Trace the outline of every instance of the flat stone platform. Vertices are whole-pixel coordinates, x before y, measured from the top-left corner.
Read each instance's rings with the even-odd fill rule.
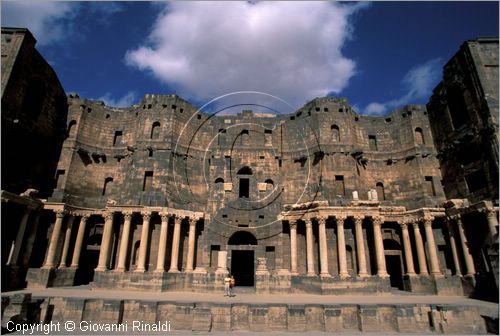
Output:
[[[226,297],[221,293],[164,292],[158,293],[94,289],[87,286],[61,288],[29,289],[2,293],[2,327],[6,328],[9,320],[15,320],[12,316],[22,315],[24,310],[38,311],[37,317],[45,323],[63,323],[73,320],[78,327],[83,321],[107,325],[127,325],[128,329],[109,332],[91,332],[77,328],[69,334],[155,334],[155,330],[139,331],[133,330],[133,321],[142,321],[149,328],[158,321],[169,323],[170,333],[203,333],[210,332],[214,335],[220,332],[234,331],[240,333],[262,332],[275,334],[309,332],[320,334],[331,332],[350,333],[449,334],[480,334],[495,333],[498,329],[498,304],[456,296],[417,295],[399,291],[377,295],[325,295],[303,294],[284,295],[280,294],[256,294],[246,288],[236,288],[234,296]],[[68,334],[66,330],[55,331],[50,334]],[[166,334],[162,330],[157,334]]]

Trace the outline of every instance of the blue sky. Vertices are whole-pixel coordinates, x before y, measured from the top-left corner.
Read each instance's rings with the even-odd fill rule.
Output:
[[[498,2],[306,2],[79,2],[1,1],[2,26],[27,27],[36,36],[38,49],[56,71],[66,92],[77,92],[81,97],[104,100],[110,106],[129,106],[140,101],[144,94],[177,94],[199,106],[217,96],[240,90],[253,90],[268,93],[284,99],[297,108],[315,97],[327,95],[346,97],[359,114],[385,114],[401,105],[427,102],[433,88],[441,78],[442,67],[465,40],[483,36],[498,36],[499,16]]]

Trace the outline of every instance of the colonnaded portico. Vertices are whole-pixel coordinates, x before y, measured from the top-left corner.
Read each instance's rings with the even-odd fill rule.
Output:
[[[43,203],[43,218],[53,218],[52,230],[44,231],[48,238],[44,260],[40,267],[29,267],[26,278],[29,287],[46,286],[69,286],[90,281],[95,288],[129,288],[160,291],[177,290],[202,291],[221,290],[223,277],[231,267],[240,275],[236,265],[246,262],[242,269],[251,270],[251,280],[241,278],[242,285],[250,284],[259,292],[309,292],[331,294],[374,292],[388,292],[392,287],[412,292],[448,295],[462,294],[473,287],[475,269],[460,215],[447,216],[443,208],[426,208],[411,210],[396,206],[381,206],[379,201],[356,201],[349,206],[327,206],[324,202],[285,206],[275,225],[282,227],[273,239],[275,246],[280,246],[281,259],[271,252],[266,240],[254,236],[256,230],[238,228],[216,252],[208,249],[205,234],[207,217],[201,212],[182,210],[165,207],[142,207],[109,205],[101,210],[73,207],[58,203]],[[10,267],[26,266],[19,256],[42,245],[34,244],[37,236],[31,231],[39,226],[40,215],[30,216],[35,206],[28,203],[22,215],[16,239],[11,246],[7,262]],[[496,230],[498,225],[493,222],[492,211],[485,211],[485,218],[490,220],[490,228]],[[94,267],[92,279],[78,274],[91,271],[90,267]],[[242,257],[242,251],[251,251],[252,259]]]

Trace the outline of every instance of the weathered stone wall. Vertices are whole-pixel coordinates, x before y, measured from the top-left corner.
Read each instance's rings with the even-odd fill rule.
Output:
[[[54,177],[62,143],[65,136],[65,128],[67,109],[67,103],[64,91],[54,71],[35,48],[36,41],[27,29],[8,28],[2,28],[2,85],[2,185],[2,189],[18,194],[31,187],[39,191],[39,197],[45,198],[51,194],[54,187]]]
[[[461,198],[468,198],[472,204],[483,200],[498,200],[498,95],[499,91],[498,54],[498,38],[481,38],[477,40],[465,42],[457,53],[445,66],[443,72],[443,80],[435,89],[427,107],[429,112],[436,148],[439,154],[445,192],[448,199]]]
[[[261,223],[276,216],[283,204],[326,199],[331,204],[341,204],[352,201],[352,191],[358,191],[361,199],[366,199],[369,189],[378,189],[380,202],[403,205],[411,209],[424,206],[434,206],[442,201],[444,195],[439,183],[440,177],[425,109],[420,106],[409,106],[394,112],[386,118],[358,116],[348,108],[338,113],[339,99],[328,98],[316,99],[294,114],[265,117],[246,111],[237,115],[215,116],[200,112],[188,103],[175,96],[159,96],[147,95],[140,105],[125,109],[109,108],[98,102],[69,97],[69,137],[65,144],[58,169],[62,173],[52,200],[63,200],[76,205],[104,207],[109,198],[121,205],[173,206],[201,211],[206,210],[216,219],[230,211],[232,215],[223,221],[230,223],[237,217],[246,223]],[[249,178],[248,193],[250,203],[240,197],[240,178]],[[249,172],[241,172],[242,167],[250,167]]]
[[[495,326],[490,323],[497,313],[485,307],[423,304],[412,305],[400,304],[391,305],[323,304],[287,304],[215,303],[176,302],[166,301],[153,302],[149,301],[69,298],[34,298],[22,296],[2,297],[2,327],[12,327],[11,317],[15,316],[12,321],[22,321],[60,324],[63,332],[65,323],[72,320],[79,331],[83,331],[92,323],[115,325],[114,331],[129,332],[137,332],[141,330],[133,330],[133,321],[140,321],[144,324],[157,324],[164,325],[164,332],[179,330],[187,330],[197,332],[222,331],[246,331],[261,332],[276,331],[309,332],[313,331],[328,332],[375,332],[402,333],[485,334],[495,331]]]

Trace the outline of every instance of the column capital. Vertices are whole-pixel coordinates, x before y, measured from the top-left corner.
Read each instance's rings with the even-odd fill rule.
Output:
[[[180,225],[181,221],[182,223],[183,217],[178,216],[180,215],[174,215],[174,219],[175,223],[179,223]]]
[[[316,218],[318,222],[319,225],[322,226],[326,224],[326,219],[328,218],[324,216],[320,216]]]
[[[372,222],[374,226],[381,226],[381,225],[383,222],[383,217],[379,216],[375,216],[373,217],[372,218]]]
[[[89,219],[90,215],[91,214],[87,214],[85,213],[80,215],[81,219],[80,218],[81,222],[83,222],[81,221],[85,222]]]
[[[483,210],[485,211],[483,212],[485,212],[487,217],[489,218],[493,217],[496,218],[497,214],[495,209],[493,208],[487,208]]]
[[[192,226],[196,225],[196,224],[198,220],[198,218],[194,217],[186,217],[188,220],[190,226]]]
[[[103,212],[103,217],[104,217],[106,221],[111,220],[113,219],[114,213],[113,211],[109,211],[104,213]]]
[[[131,220],[133,213],[134,212],[123,212],[124,219],[127,220]]]
[[[145,212],[141,212],[141,214],[143,218],[143,220],[147,220],[145,219],[149,220],[151,218],[152,214],[152,213],[148,211],[143,211]]]
[[[345,220],[346,220],[347,216],[343,215],[337,215],[335,216],[337,224],[343,225]]]
[[[399,222],[398,223],[401,229],[401,230],[405,231],[403,230],[408,230],[408,226],[409,222],[404,219]]]
[[[162,221],[168,221],[170,214],[167,212],[163,212],[159,213],[160,216]]]
[[[450,218],[451,219],[457,222],[457,223],[460,222],[461,222],[461,215],[459,214],[453,214],[455,215],[451,215]]]
[[[67,212],[64,210],[55,210],[54,213],[55,211],[56,218],[63,218]]]
[[[360,215],[357,215],[353,216],[353,218],[356,224],[357,221],[358,222],[362,222],[365,217],[365,216]]]
[[[303,219],[306,225],[306,227],[308,227],[312,226],[312,222],[311,218],[305,218]]]
[[[425,226],[431,226],[433,221],[435,217],[434,216],[426,215],[422,218],[422,222],[423,222]]]
[[[297,225],[297,221],[292,219],[289,219],[288,222],[291,229],[294,228],[292,229],[296,229]]]

